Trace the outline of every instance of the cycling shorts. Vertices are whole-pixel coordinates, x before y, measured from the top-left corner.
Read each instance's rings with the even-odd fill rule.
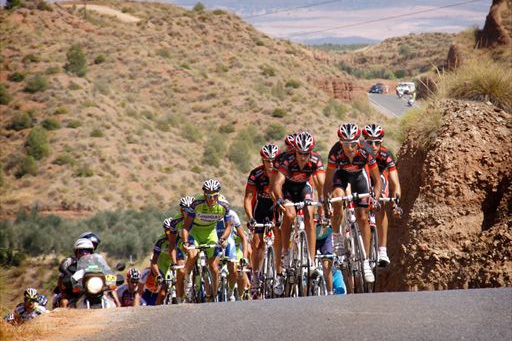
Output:
[[[149,290],[145,289],[143,294],[141,298],[141,303],[143,303],[143,305],[153,306],[156,305],[156,301],[158,297],[158,293],[154,293]]]
[[[218,243],[218,237],[217,235],[216,224],[209,227],[197,227],[195,224],[190,231],[189,242],[197,247],[205,244],[210,245]],[[214,248],[209,248],[206,253],[207,258],[214,258],[219,256],[222,250],[218,247]],[[211,231],[207,232],[207,230],[208,229]]]
[[[227,245],[225,251],[225,256],[231,261],[236,261],[237,259],[237,250],[235,241],[233,235],[229,235],[231,236],[227,239]]]
[[[313,196],[313,188],[309,182],[294,182],[286,180],[282,187],[283,195],[284,199],[287,199],[294,203],[303,201],[306,199],[312,200]]]
[[[275,209],[274,211],[274,204],[271,199],[263,198],[258,198],[255,206],[253,210],[253,215],[256,222],[261,224],[265,223],[267,218],[270,223],[274,220]],[[254,233],[262,234],[264,231],[264,227],[259,227],[255,229]]]
[[[342,170],[337,170],[334,176],[333,183],[333,189],[338,187],[346,190],[349,183],[351,184],[351,192],[360,194],[369,193],[370,188],[370,184],[368,175],[366,171],[362,170],[356,173],[353,173]],[[355,201],[356,206],[361,207],[369,207],[369,202],[368,198],[364,198]]]
[[[389,197],[389,186],[388,175],[387,171],[384,171],[384,172],[380,174],[380,176],[382,187],[381,196],[386,198]],[[373,179],[371,179],[371,183],[373,189],[374,186]]]
[[[316,240],[316,248],[317,252],[319,250],[322,255],[329,255],[333,254],[333,247],[332,234],[330,234],[325,238]]]

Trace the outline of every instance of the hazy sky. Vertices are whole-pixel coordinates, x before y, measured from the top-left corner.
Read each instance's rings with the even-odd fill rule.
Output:
[[[298,42],[315,38],[334,37],[348,37],[357,36],[373,39],[380,40],[390,37],[422,32],[457,32],[472,26],[483,26],[491,4],[491,0],[483,0],[462,4],[471,0],[337,0],[201,0],[207,9],[225,9],[237,14],[260,30],[273,37],[285,38]],[[160,2],[173,3],[191,9],[198,1],[194,0],[161,0]],[[439,7],[460,4],[456,6],[433,11],[429,11]],[[379,20],[372,23],[364,23],[372,20]],[[401,17],[381,20],[395,16]],[[420,11],[426,11],[423,13],[412,14]],[[0,0],[1,4],[6,0]]]

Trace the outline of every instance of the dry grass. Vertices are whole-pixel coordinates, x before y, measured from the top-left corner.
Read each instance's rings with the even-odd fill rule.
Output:
[[[492,103],[496,106],[510,112],[512,109],[512,71],[510,67],[493,61],[489,58],[482,58],[466,60],[462,66],[453,72],[447,72],[440,75],[438,86],[439,86],[438,97],[487,102],[488,101]]]
[[[440,126],[441,120],[441,112],[437,107],[436,102],[429,102],[425,108],[415,108],[407,111],[400,119],[399,123],[398,136],[399,140],[403,141],[409,133],[413,132],[417,137],[422,145],[428,144],[431,140],[431,138]]]

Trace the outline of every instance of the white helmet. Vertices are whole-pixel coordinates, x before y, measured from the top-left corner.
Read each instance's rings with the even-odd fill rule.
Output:
[[[84,249],[89,249],[94,250],[94,246],[92,242],[89,239],[85,238],[78,238],[74,244],[74,251],[76,252],[77,250]]]
[[[269,144],[261,147],[260,152],[261,157],[265,159],[270,159],[272,160],[276,158],[280,151],[278,146],[274,144]]]
[[[300,153],[305,153],[310,152],[313,148],[315,144],[315,140],[313,136],[313,135],[308,132],[304,131],[297,134],[295,140],[295,146],[296,150]]]
[[[194,200],[194,197],[190,196],[185,196],[180,199],[180,204],[178,205],[182,208],[185,208],[190,207],[190,206]]]
[[[348,123],[340,126],[338,130],[338,135],[341,141],[355,141],[359,139],[361,132],[357,125],[352,123]]]
[[[217,192],[221,190],[221,186],[219,182],[217,180],[213,179],[209,179],[204,182],[202,187],[203,191],[213,192]]]

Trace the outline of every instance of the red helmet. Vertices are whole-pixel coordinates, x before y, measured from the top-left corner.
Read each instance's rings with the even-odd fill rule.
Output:
[[[313,135],[308,132],[304,131],[297,134],[295,138],[295,147],[297,151],[301,153],[305,153],[310,152],[313,148],[315,144],[315,140],[313,136]]]
[[[265,159],[271,159],[273,160],[278,155],[280,151],[278,146],[274,144],[269,144],[261,147],[260,152],[261,157]]]
[[[356,124],[348,123],[340,126],[337,133],[341,141],[354,141],[358,140],[361,134],[361,131]]]
[[[374,124],[370,124],[365,126],[362,132],[365,139],[371,138],[378,139],[383,139],[384,135],[384,131],[382,127],[378,125]]]
[[[289,148],[295,148],[295,140],[296,134],[294,133],[292,134],[290,134],[285,137],[284,142],[288,149]]]

